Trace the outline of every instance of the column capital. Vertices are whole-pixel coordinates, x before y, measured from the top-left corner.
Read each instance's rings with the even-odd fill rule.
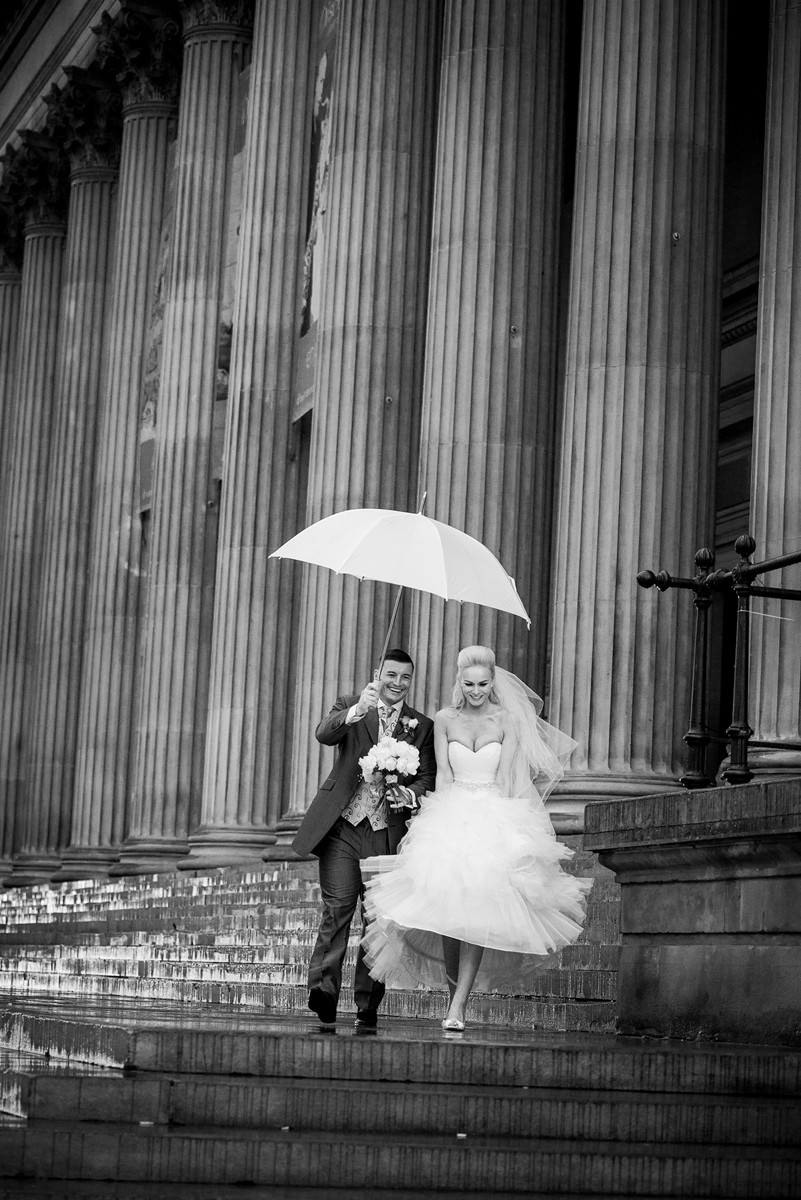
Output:
[[[33,224],[65,222],[68,202],[68,167],[66,158],[47,135],[31,130],[19,130],[20,146],[8,145],[2,156],[4,169],[0,192],[0,206],[14,213],[22,228]]]
[[[171,106],[177,105],[180,80],[182,51],[181,28],[176,3],[170,3],[155,11],[153,5],[126,4],[114,19],[104,12],[98,25],[92,30],[99,39],[97,62],[106,69],[113,72],[122,91],[124,113],[137,105],[159,103]]]
[[[82,169],[100,167],[114,170],[118,166],[121,134],[121,100],[119,91],[113,80],[96,66],[89,69],[68,66],[63,68],[69,80],[64,87],[53,86],[43,98],[48,107],[47,131],[55,145],[63,146],[73,173]]]
[[[241,40],[249,40],[252,34],[253,20],[253,0],[178,0],[183,23],[184,40],[194,37],[199,37],[214,32],[218,34],[223,33]]]

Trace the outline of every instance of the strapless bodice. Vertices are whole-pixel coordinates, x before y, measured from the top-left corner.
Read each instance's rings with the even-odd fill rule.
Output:
[[[488,742],[475,751],[456,740],[450,742],[448,748],[449,760],[456,783],[474,787],[487,787],[494,784],[500,760],[502,744],[497,741]]]

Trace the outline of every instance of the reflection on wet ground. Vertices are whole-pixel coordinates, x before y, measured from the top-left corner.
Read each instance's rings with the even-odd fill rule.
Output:
[[[0,991],[0,1017],[19,1014],[133,1030],[179,1030],[276,1035],[307,1035],[311,1038],[374,1038],[399,1042],[467,1042],[474,1045],[531,1046],[580,1050],[634,1050],[638,1048],[661,1049],[685,1056],[707,1054],[713,1049],[746,1058],[754,1054],[765,1055],[766,1047],[671,1039],[627,1037],[603,1033],[557,1032],[518,1027],[468,1023],[464,1033],[443,1032],[439,1019],[411,1019],[381,1016],[377,1031],[356,1031],[353,1014],[343,1010],[335,1026],[323,1026],[312,1012],[277,1013],[257,1007],[238,1006],[234,1008],[199,1003],[138,1000],[134,1001],[105,997],[83,999],[79,1002],[50,996],[35,998],[3,995]]]

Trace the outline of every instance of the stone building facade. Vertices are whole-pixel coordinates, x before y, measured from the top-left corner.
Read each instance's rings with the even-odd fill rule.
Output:
[[[102,4],[52,0],[7,5],[0,48],[0,871],[8,885],[282,858],[326,761],[312,728],[337,695],[370,679],[394,598],[387,587],[268,557],[303,525],[348,507],[417,508],[486,542],[515,579],[533,628],[508,615],[408,592],[396,636],[417,659],[414,703],[433,713],[449,695],[458,647],[480,640],[545,696],[547,716],[579,742],[568,776],[549,801],[558,832],[580,832],[586,802],[664,792],[682,775],[690,701],[692,608],[686,594],[643,592],[634,579],[645,566],[688,575],[701,545],[729,566],[736,536],[750,529],[764,558],[801,549],[801,332],[795,322],[801,266],[795,222],[801,219],[801,4],[795,0],[746,7],[720,0],[146,0]],[[766,602],[752,642],[752,713],[760,737],[784,742],[783,766],[800,764],[801,644],[781,602]],[[728,619],[721,605],[714,628],[712,696],[725,729]]]

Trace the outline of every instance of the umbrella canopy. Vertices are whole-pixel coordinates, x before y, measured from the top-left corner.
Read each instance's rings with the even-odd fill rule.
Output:
[[[517,592],[514,582],[491,551],[477,540],[453,527],[418,513],[379,509],[354,509],[334,514],[309,526],[272,553],[270,557],[289,558],[322,566],[337,572],[432,593],[447,599],[479,604],[522,617],[530,627],[530,620]]]

